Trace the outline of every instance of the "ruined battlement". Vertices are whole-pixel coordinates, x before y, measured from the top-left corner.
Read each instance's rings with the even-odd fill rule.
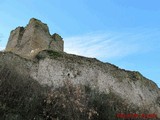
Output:
[[[26,27],[18,27],[14,30],[11,31],[10,35],[5,51],[10,51],[14,53],[18,54],[24,57],[31,58],[37,53],[42,50],[49,49],[63,52],[63,50],[64,42],[61,36],[56,33],[55,33],[52,35],[50,34],[49,29],[47,25],[47,24],[41,22],[41,21],[34,18],[31,18],[29,22]]]

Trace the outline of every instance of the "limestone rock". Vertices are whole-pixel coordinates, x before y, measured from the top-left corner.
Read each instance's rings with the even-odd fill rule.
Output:
[[[157,120],[160,118],[160,90],[156,84],[150,80],[144,77],[139,73],[137,72],[124,70],[117,67],[111,64],[107,63],[103,63],[95,59],[87,58],[79,56],[67,54],[64,52],[58,52],[50,50],[43,50],[36,55],[35,59],[31,59],[31,60],[23,58],[10,52],[0,52],[0,89],[2,85],[1,79],[6,78],[4,79],[9,79],[12,81],[16,81],[15,83],[18,87],[22,85],[18,82],[26,81],[29,77],[29,83],[31,84],[31,81],[38,83],[41,86],[47,86],[47,88],[51,88],[53,90],[64,86],[64,81],[69,80],[74,86],[79,85],[88,86],[91,90],[96,91],[105,95],[113,94],[108,102],[100,97],[100,98],[93,93],[88,93],[95,95],[95,100],[99,99],[106,104],[102,105],[106,110],[109,109],[107,105],[113,102],[117,104],[117,102],[122,99],[121,103],[127,107],[121,106],[118,107],[113,105],[112,110],[116,113],[107,113],[110,111],[103,111],[103,116],[101,113],[99,117],[103,117],[104,112],[110,116],[114,116],[118,113],[125,113],[127,110],[127,113],[147,114],[148,113],[152,114],[153,113],[157,115]],[[7,87],[13,91],[12,89],[16,91],[17,88],[13,86],[11,81],[11,85]],[[17,74],[22,76],[22,80],[20,79],[17,83]],[[10,79],[13,78],[10,74],[16,75],[14,80]],[[116,98],[118,101],[115,101],[113,95],[116,95]],[[7,98],[5,97],[0,99],[0,104],[3,99]],[[28,84],[27,88],[33,86]],[[110,120],[117,120],[117,118],[113,119],[107,119]],[[37,85],[33,87],[37,90]],[[16,111],[19,107],[15,107]],[[25,82],[23,85],[27,86]],[[35,105],[38,102],[34,102]],[[117,111],[118,108],[121,111]],[[21,120],[20,118],[15,120]],[[37,95],[36,91],[34,94]],[[23,80],[25,76],[27,77]],[[30,94],[29,89],[27,89]],[[13,100],[16,101],[16,98]],[[4,87],[6,88],[5,84]],[[7,82],[10,83],[10,81]],[[6,101],[3,102],[6,103]]]
[[[50,35],[48,26],[40,21],[34,18],[32,18],[29,22],[29,24],[25,27],[19,27],[12,31],[11,31],[8,43],[6,49],[6,51],[10,51],[17,54],[21,55],[21,56],[29,58],[34,56],[37,53],[42,50],[46,49],[50,49],[58,51],[63,51],[63,41],[61,37],[57,34]]]
[[[42,108],[44,103],[38,104],[40,101],[44,101],[45,96],[41,97],[45,92],[43,91],[53,91],[64,86],[65,86],[64,82],[69,80],[71,84],[75,87],[79,86],[88,87],[87,91],[86,96],[91,96],[89,97],[95,101],[92,106],[96,109],[100,108],[99,111],[99,119],[117,120],[117,118],[112,119],[109,117],[114,116],[118,113],[136,113],[140,114],[147,113],[153,113],[157,115],[157,120],[160,118],[160,90],[156,84],[152,81],[144,77],[138,72],[121,69],[109,63],[104,63],[99,61],[95,59],[74,55],[68,54],[63,52],[63,41],[61,37],[57,34],[50,35],[47,25],[36,19],[31,19],[29,23],[26,27],[19,27],[12,31],[5,52],[0,52],[0,112],[3,115],[0,115],[0,119],[11,120],[24,120],[33,119],[43,120],[45,116],[41,116],[44,111],[43,109],[36,109],[38,108]],[[48,89],[43,90],[42,87],[46,87]],[[41,117],[43,118],[35,118],[35,116]],[[100,93],[99,97],[95,94]],[[109,98],[105,96],[111,95]],[[27,58],[34,58],[32,59],[25,59]],[[51,93],[45,93],[48,95]],[[17,116],[22,116],[18,118]],[[104,96],[101,96],[102,93]],[[28,115],[28,111],[30,112]]]

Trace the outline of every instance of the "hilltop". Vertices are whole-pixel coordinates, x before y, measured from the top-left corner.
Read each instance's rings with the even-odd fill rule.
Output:
[[[65,53],[63,50],[63,41],[61,36],[57,34],[50,35],[49,30],[47,25],[36,19],[31,19],[29,23],[26,27],[19,27],[12,31],[5,51],[0,53],[0,119],[9,120],[26,120],[30,119],[43,120],[86,120],[90,119],[95,120],[120,120],[123,118],[119,118],[115,115],[122,113],[127,114],[149,115],[154,114],[159,118],[154,118],[155,120],[160,118],[159,114],[160,112],[160,90],[154,82],[146,78],[138,72],[125,70],[109,63],[103,63],[95,58],[91,58]],[[145,118],[139,117],[135,118],[141,120]]]

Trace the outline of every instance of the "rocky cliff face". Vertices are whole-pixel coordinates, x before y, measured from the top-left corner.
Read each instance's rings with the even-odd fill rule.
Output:
[[[46,45],[52,45],[41,39],[46,46],[41,47],[41,43],[37,43],[38,46],[34,47],[34,43],[31,43],[35,40],[32,37],[43,29],[42,33],[48,34],[48,29],[45,24],[37,30],[35,34],[33,33],[29,33],[24,37],[25,35],[21,38],[18,37],[25,33],[23,28],[18,28],[11,33],[12,39],[10,38],[5,52],[0,52],[0,113],[3,113],[3,119],[9,120],[14,118],[16,120],[21,120],[26,115],[25,119],[33,119],[41,120],[45,119],[49,120],[53,118],[70,120],[71,119],[81,120],[85,119],[104,120],[118,120],[123,118],[117,118],[116,114],[120,113],[124,113],[128,114],[130,113],[143,114],[156,114],[158,118],[154,118],[155,120],[160,118],[159,114],[160,112],[160,91],[156,84],[152,81],[144,77],[138,72],[121,69],[109,63],[104,63],[92,58],[88,58],[80,56],[68,54],[64,52],[60,52],[51,50],[41,50],[48,46]],[[68,91],[67,95],[62,93],[59,95],[61,96],[58,103],[54,103],[57,99],[57,93],[55,96],[55,93],[59,92],[59,88],[66,87],[65,81],[69,81],[74,87],[79,86],[83,86],[82,91],[84,90],[87,97],[87,100],[81,99],[85,97],[84,96],[80,99],[74,96],[75,94],[70,95],[72,91],[74,93],[79,96],[80,90],[76,91],[70,90],[70,86],[64,91]],[[28,54],[32,48],[36,49],[40,48],[39,52],[32,57],[32,59],[23,57],[22,53]],[[53,92],[58,89],[53,95],[49,94],[50,101],[46,104],[38,104],[42,101],[46,101],[46,99],[42,99],[44,95],[48,95],[47,89]],[[28,44],[21,41],[20,43],[16,40],[23,40],[26,38],[30,38],[30,34],[32,39]],[[24,101],[29,105],[30,105],[33,110],[37,110],[37,106],[39,108],[38,111],[34,111],[30,110],[28,106],[25,105]],[[54,35],[51,37],[59,40],[62,38],[57,35]],[[66,99],[70,98],[68,103],[60,102],[65,98]],[[18,111],[21,107],[26,109],[24,113]],[[25,28],[27,33],[33,30],[27,30],[27,28],[35,28],[32,26]],[[31,20],[29,25],[33,25],[32,22],[35,24],[35,20]],[[59,107],[61,108],[61,114],[56,113],[53,111],[60,111]],[[6,93],[10,97],[9,101],[5,96]],[[23,90],[21,93],[17,93],[17,89]],[[87,117],[82,117],[81,113],[86,114]],[[60,104],[58,108],[54,105]],[[138,117],[137,119],[142,120],[143,118]],[[14,50],[10,49],[11,52],[8,52],[10,47]],[[80,105],[83,105],[77,108],[77,104]],[[13,108],[12,103],[16,103]],[[72,105],[69,107],[63,107],[68,105]],[[94,109],[89,109],[89,113],[87,111],[90,107]],[[21,47],[22,52],[18,51]],[[64,113],[68,114],[61,117]],[[10,91],[14,91],[11,95]],[[77,102],[76,106],[74,101],[74,100]],[[10,111],[8,112],[6,117],[6,111]],[[70,111],[67,113],[62,111]],[[53,107],[48,107],[48,104]],[[15,94],[17,97],[13,98]],[[10,102],[11,97],[13,101]],[[16,76],[22,76],[20,77],[14,77]],[[9,84],[10,80],[12,84]],[[23,95],[22,93],[27,95],[28,96]],[[88,101],[86,104],[84,101]],[[81,107],[85,105],[85,108]],[[78,108],[79,112],[76,112]],[[32,111],[27,113],[26,111]],[[68,119],[67,116],[71,116]],[[20,86],[25,86],[24,88]],[[51,98],[54,96],[53,100]],[[43,115],[44,110],[45,114]],[[29,45],[29,49],[27,48]],[[31,93],[30,88],[32,91]]]
[[[42,50],[46,49],[50,49],[59,51],[63,51],[63,41],[61,37],[57,34],[50,35],[49,30],[47,25],[36,19],[32,18],[29,22],[29,24],[25,27],[19,27],[12,31],[11,32],[8,43],[6,49],[6,51],[11,51],[24,57],[32,57],[37,53]]]

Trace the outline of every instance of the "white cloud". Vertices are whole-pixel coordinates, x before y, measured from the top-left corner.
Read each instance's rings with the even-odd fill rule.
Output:
[[[0,51],[2,51],[6,48],[5,47],[1,47],[0,45]]]
[[[91,57],[102,58],[106,58],[123,57],[127,55],[135,53],[141,51],[143,51],[143,47],[140,41],[140,40],[142,37],[142,35],[135,34],[137,35],[132,34],[120,33],[121,34],[116,33],[112,34],[100,33],[97,34],[94,33],[90,34],[79,36],[67,37],[69,38],[64,38],[65,42],[65,46],[64,51],[70,53],[80,55]]]

